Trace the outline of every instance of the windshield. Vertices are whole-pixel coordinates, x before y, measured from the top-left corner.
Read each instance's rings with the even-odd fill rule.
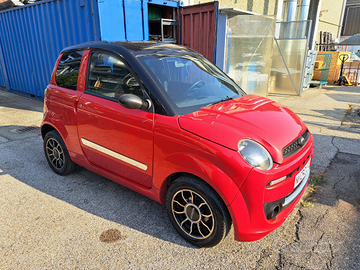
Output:
[[[204,107],[224,101],[239,97],[245,95],[244,91],[228,77],[208,60],[198,55],[180,54],[173,55],[171,54],[153,54],[139,57],[140,60],[161,88],[163,93],[172,104],[177,115],[184,115],[198,110]]]

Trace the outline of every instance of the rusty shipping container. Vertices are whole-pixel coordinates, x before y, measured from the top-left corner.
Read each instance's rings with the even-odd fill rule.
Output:
[[[210,2],[212,3],[203,4],[194,6],[184,7],[182,11],[182,40],[181,44],[185,46],[201,53],[208,59],[213,62],[215,62],[215,53],[216,31],[218,8],[218,2]]]

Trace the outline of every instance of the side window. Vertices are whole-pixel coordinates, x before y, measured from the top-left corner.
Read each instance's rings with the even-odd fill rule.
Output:
[[[74,90],[76,90],[77,83],[79,72],[80,65],[83,53],[83,51],[75,51],[77,52],[66,53],[63,55],[59,63],[56,73],[55,80],[58,86]]]
[[[118,99],[120,95],[127,93],[131,93],[143,98],[143,91],[141,87],[138,82],[128,69],[123,61],[118,58],[107,53],[96,52],[91,55],[89,70],[89,75],[87,83],[87,92],[90,92],[104,96],[109,98]]]

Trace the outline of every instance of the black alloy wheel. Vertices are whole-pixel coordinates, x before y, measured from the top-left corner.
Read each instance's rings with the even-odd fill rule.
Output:
[[[67,149],[63,140],[57,131],[53,130],[45,134],[44,141],[44,150],[46,158],[49,164],[53,171],[60,175],[67,175],[71,173],[76,170],[77,166],[76,164],[72,162]]]
[[[231,224],[231,219],[226,207],[217,193],[204,182],[194,177],[183,176],[174,181],[168,190],[166,204],[168,215],[174,227],[183,238],[195,245],[202,247],[211,247],[216,245],[224,239],[230,230]]]

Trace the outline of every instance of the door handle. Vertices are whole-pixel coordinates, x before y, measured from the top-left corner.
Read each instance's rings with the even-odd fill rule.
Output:
[[[73,104],[73,109],[75,116],[77,113],[77,111],[78,99],[74,99]]]

